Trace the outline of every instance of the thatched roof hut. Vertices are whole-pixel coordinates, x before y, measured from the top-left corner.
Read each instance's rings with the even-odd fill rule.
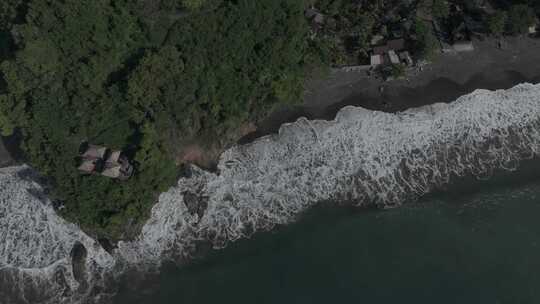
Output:
[[[122,166],[115,166],[113,167],[105,168],[101,173],[101,175],[112,178],[119,178],[122,176],[121,167]]]
[[[80,165],[77,169],[85,173],[90,174],[95,172],[97,165],[97,164],[96,160],[89,159],[85,159]]]
[[[107,177],[124,180],[128,179],[133,174],[133,168],[126,157],[122,153],[121,151],[112,151],[106,147],[91,145],[84,143],[81,149],[81,163],[77,169],[87,174],[99,174]]]
[[[107,148],[95,145],[88,145],[88,147],[84,153],[82,154],[82,158],[87,159],[103,159],[108,150]]]

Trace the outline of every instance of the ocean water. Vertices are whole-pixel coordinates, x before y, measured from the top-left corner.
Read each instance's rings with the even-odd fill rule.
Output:
[[[269,232],[257,234],[250,240],[240,241],[184,267],[166,267],[162,274],[132,290],[128,281],[114,303],[168,304],[177,303],[282,303],[491,303],[540,303],[540,165],[538,161],[529,161],[516,173],[499,173],[488,181],[465,179],[416,202],[410,202],[399,208],[381,211],[321,206],[302,215],[298,223]]]

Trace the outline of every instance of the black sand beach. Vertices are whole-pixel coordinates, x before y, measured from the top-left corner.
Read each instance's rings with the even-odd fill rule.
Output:
[[[333,71],[326,79],[314,79],[308,82],[302,105],[280,109],[271,114],[266,120],[260,123],[256,132],[245,137],[241,142],[248,142],[258,137],[277,132],[282,123],[291,122],[302,116],[312,119],[333,119],[338,110],[347,105],[361,106],[369,109],[390,112],[398,112],[411,108],[441,102],[450,102],[477,89],[507,89],[523,82],[540,83],[540,39],[522,38],[506,38],[506,48],[498,49],[496,40],[475,41],[475,51],[467,53],[442,54],[421,71],[415,71],[405,79],[386,82],[367,76],[365,72],[355,72]]]

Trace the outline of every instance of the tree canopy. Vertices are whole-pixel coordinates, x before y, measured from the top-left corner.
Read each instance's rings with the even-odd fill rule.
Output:
[[[417,36],[417,51],[424,57],[431,59],[434,55],[438,47],[438,42],[430,26],[424,20],[416,19],[414,26],[414,31]]]
[[[488,27],[490,32],[495,35],[499,36],[503,34],[504,33],[507,21],[507,13],[504,11],[497,11],[497,12],[488,18]]]
[[[431,12],[432,16],[436,18],[443,19],[448,17],[450,13],[450,9],[448,1],[444,0],[421,0],[420,5],[420,7],[422,7],[427,10]]]
[[[525,4],[517,4],[512,6],[511,6],[508,12],[508,20],[509,32],[513,34],[522,34],[527,33],[530,26],[534,24],[536,17],[532,8]]]
[[[176,145],[196,141],[202,144],[220,141],[224,134],[257,117],[278,102],[292,102],[299,100],[305,68],[310,56],[306,35],[307,25],[303,15],[304,0],[240,0],[236,1],[206,0],[120,0],[66,1],[28,0],[21,9],[21,0],[10,0],[0,3],[0,27],[5,28],[15,45],[9,56],[4,56],[0,68],[4,85],[0,93],[0,129],[5,136],[19,130],[22,136],[22,147],[30,163],[48,178],[54,197],[63,203],[63,215],[89,230],[114,237],[120,237],[128,223],[135,225],[144,219],[159,192],[165,190],[175,182],[178,170],[174,153]],[[84,141],[124,150],[134,162],[136,175],[125,183],[97,176],[81,176],[77,170],[79,144]]]

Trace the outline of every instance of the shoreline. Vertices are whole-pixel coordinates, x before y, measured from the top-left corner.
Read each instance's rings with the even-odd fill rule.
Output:
[[[332,199],[324,199],[307,204],[300,204],[301,208],[292,208],[290,221],[284,221],[274,222],[274,226],[267,226],[261,225],[258,229],[254,229],[247,234],[233,240],[229,239],[231,242],[240,239],[244,239],[252,237],[265,231],[277,231],[281,228],[290,227],[290,224],[305,216],[307,212],[328,206],[334,208],[347,209],[347,212],[368,212],[371,210],[381,210],[381,204],[377,205],[376,198],[381,198],[380,193],[392,193],[400,191],[406,191],[394,196],[381,196],[385,199],[397,199],[402,203],[385,205],[391,208],[400,206],[406,202],[419,200],[443,192],[451,191],[457,187],[461,187],[469,191],[474,189],[474,185],[489,183],[493,183],[495,188],[498,179],[503,179],[507,176],[513,176],[514,171],[509,168],[502,157],[497,160],[487,162],[489,166],[485,167],[483,162],[478,163],[475,161],[477,157],[467,157],[475,154],[479,158],[484,155],[489,159],[493,154],[489,153],[485,154],[480,150],[474,149],[474,147],[486,147],[480,143],[485,141],[479,134],[477,138],[474,134],[470,136],[480,141],[476,144],[474,139],[472,139],[464,144],[458,139],[462,136],[456,136],[452,131],[433,136],[435,141],[440,140],[446,143],[454,149],[459,149],[453,154],[458,156],[454,161],[450,161],[444,164],[436,161],[443,154],[447,152],[446,148],[425,153],[423,157],[411,147],[403,149],[411,153],[407,159],[413,159],[419,167],[413,165],[411,168],[416,168],[417,173],[410,174],[412,172],[407,169],[396,165],[396,173],[382,173],[382,175],[390,177],[387,179],[381,177],[381,170],[366,170],[356,174],[359,178],[367,184],[371,182],[377,183],[377,186],[362,188],[368,193],[372,193],[373,195],[364,196],[360,194],[356,196],[352,194],[347,194],[335,196],[331,195]],[[300,174],[296,174],[290,171],[295,171],[304,173],[310,170],[305,170],[305,166],[294,167],[280,164],[283,162],[288,163],[288,156],[297,159],[294,155],[301,156],[305,154],[294,150],[298,141],[300,149],[310,149],[312,145],[304,143],[312,138],[311,136],[306,137],[302,137],[292,130],[294,126],[289,126],[289,132],[282,132],[280,136],[271,136],[232,154],[226,154],[223,163],[233,160],[238,163],[243,163],[240,159],[244,158],[248,159],[247,166],[241,170],[229,169],[224,166],[224,171],[233,170],[223,174],[228,177],[236,176],[234,180],[240,184],[245,180],[253,181],[251,180],[259,181],[259,175],[278,176],[286,180],[290,179],[295,181],[299,181],[307,180]],[[372,144],[362,145],[368,149],[357,153],[362,159],[366,160],[365,168],[373,168],[373,164],[370,165],[370,159],[382,167],[379,168],[387,168],[386,161],[392,162],[391,157],[380,156],[383,161],[371,155],[378,155],[383,151],[406,156],[392,149],[386,150],[384,146],[395,144],[402,146],[403,143],[396,139],[400,137],[394,132],[386,130],[387,134],[377,134],[377,128],[371,128],[366,131],[373,131],[364,134],[373,134],[377,138],[387,139],[388,135],[397,137],[389,139],[385,144],[378,141],[368,142]],[[515,117],[508,113],[521,106],[527,104],[527,102],[517,102],[508,106],[503,92],[500,93],[481,93],[473,96],[485,95],[489,95],[494,98],[479,98],[475,104],[480,106],[484,104],[487,106],[479,109],[474,106],[470,106],[477,113],[481,114],[487,112],[502,110],[498,113],[507,117],[502,118],[498,115],[492,115],[499,121],[510,128],[514,125],[510,123],[508,118]],[[200,195],[206,196],[211,200],[217,200],[221,206],[219,210],[231,210],[225,207],[229,204],[227,200],[222,200],[222,192],[215,186],[221,182],[213,183],[212,178],[219,179],[217,174],[212,175],[206,175],[202,178],[194,177],[200,181],[190,181],[186,180],[180,185],[180,189],[175,191],[175,193],[181,193],[188,188],[210,189],[202,185],[212,184],[211,190],[207,190]],[[279,183],[273,184],[268,189],[276,191],[280,194],[280,199],[283,199],[279,189],[285,189],[291,193],[305,193],[308,195],[298,195],[296,199],[305,199],[309,194],[318,193],[324,195],[328,195],[327,190],[331,192],[337,189],[343,190],[343,188],[332,186],[325,188],[320,184],[310,185],[308,190],[304,190],[302,183],[292,182],[288,183],[284,181],[284,188],[280,188]],[[457,132],[465,131],[465,135],[469,132],[470,128],[454,121],[441,128],[431,129],[429,123],[427,128],[423,128],[427,133],[413,131],[414,135],[409,137],[414,141],[417,140],[428,143],[436,147],[441,146],[439,142],[434,142],[422,135],[428,134],[429,137],[433,131],[450,130],[454,127],[457,127]],[[520,167],[520,172],[525,175],[536,174],[538,166],[540,166],[539,159],[537,154],[530,154],[535,157],[531,159],[523,158],[519,158]],[[346,159],[352,155],[346,154],[342,157],[338,156],[332,160],[326,159],[320,162],[314,161],[321,166],[328,166],[334,168],[348,168],[343,163],[350,164]],[[350,136],[350,133],[345,132],[346,137],[334,136],[323,136],[327,140],[336,140],[342,143],[333,145],[337,147],[343,147],[343,151],[347,150],[347,143],[350,143],[349,139],[354,139],[362,141],[362,136]],[[254,197],[246,197],[243,195],[234,196],[241,200],[251,202],[247,204],[234,203],[229,206],[249,206],[246,208],[260,208],[258,204],[252,204],[257,198],[261,198],[264,196],[255,194]],[[172,214],[171,210],[179,207],[173,198],[168,202],[160,202],[160,204],[169,204],[169,207],[155,213],[155,218],[163,218],[165,214]],[[395,120],[405,126],[411,126],[412,129],[423,129],[417,125],[408,123],[405,120],[417,121],[409,116]],[[454,119],[467,121],[468,115],[462,115],[467,112],[467,107],[458,107],[457,108],[461,109],[460,113],[455,113]],[[501,136],[502,146],[511,145],[522,142],[518,137],[515,141]],[[320,134],[318,131],[331,124],[317,123],[308,126],[316,130],[312,133]],[[256,190],[260,187],[254,188],[237,186],[232,189],[236,189],[241,193],[247,194],[252,189]],[[537,105],[538,99],[534,98],[529,100],[535,103],[526,113],[537,113],[538,109]],[[330,157],[334,157],[339,154],[339,150],[330,149],[332,153],[325,153],[322,151],[319,155]],[[487,123],[484,127],[495,130],[502,125],[491,121],[491,123]],[[374,202],[367,205],[351,207],[355,203],[365,199]],[[262,151],[268,155],[281,155],[286,154],[286,157],[278,156],[274,158],[256,157]],[[505,109],[502,109],[490,101],[498,100],[496,95],[503,95],[500,100]],[[326,171],[315,171],[317,176],[316,181],[324,179]],[[213,214],[210,227],[218,227],[216,218],[219,212]],[[485,176],[485,172],[491,172],[491,180],[486,182],[477,176]],[[268,147],[273,144],[280,147],[287,152],[282,154],[279,150],[273,150]],[[388,120],[374,125],[381,126],[395,126]],[[231,189],[226,181],[222,183],[227,193],[230,193]],[[452,138],[456,137],[455,142],[451,141],[445,141],[446,136],[439,136],[447,134]],[[374,116],[382,117],[395,116],[373,112]],[[518,146],[528,149],[534,150],[535,148],[528,144]],[[206,248],[203,248],[202,255],[199,251],[195,251],[195,256],[204,255]],[[272,171],[273,168],[282,166],[284,170],[280,171]],[[501,149],[508,152],[517,150],[508,146],[508,149]],[[296,130],[305,131],[302,125],[298,125]],[[341,121],[351,117],[351,115],[343,115]],[[425,148],[427,145],[416,143],[417,147]],[[270,214],[272,213],[253,212],[252,215],[261,214]],[[425,113],[431,118],[434,113],[428,111]],[[276,166],[267,163],[267,161],[276,161]],[[287,202],[293,204],[295,196],[290,196],[294,199],[292,201],[287,198]],[[263,145],[261,149],[254,147],[256,144]],[[453,120],[444,115],[444,120],[447,121]],[[396,130],[403,130],[408,128],[388,128]],[[461,102],[465,102],[470,101],[470,99],[462,99]],[[436,109],[443,110],[448,107],[444,106]],[[406,141],[405,147],[410,145],[410,141]],[[525,121],[524,119],[516,118],[516,121]],[[398,183],[404,180],[410,180],[402,184]],[[410,133],[404,132],[404,136],[410,135]],[[260,170],[248,170],[254,167]],[[369,151],[374,151],[376,154],[370,154]],[[318,156],[310,156],[317,160]],[[196,226],[201,227],[201,223],[197,223]],[[345,183],[347,185],[356,186],[353,184]],[[331,177],[329,181],[331,184],[333,180]],[[183,223],[190,221],[183,219]],[[204,221],[202,225],[209,225]],[[244,225],[236,226],[234,227],[245,227]],[[437,174],[431,173],[435,171],[439,172]],[[409,197],[407,193],[414,194]],[[482,168],[487,169],[487,171],[482,171]],[[478,121],[490,121],[481,119]],[[513,155],[525,155],[519,153]],[[425,166],[424,169],[420,169],[421,166]],[[333,170],[331,174],[337,174]],[[253,176],[249,172],[255,172]],[[174,222],[169,225],[175,226]],[[365,115],[361,117],[368,119]],[[327,145],[320,144],[326,148]],[[295,161],[290,163],[298,164]],[[459,157],[459,155],[464,155],[464,157]],[[392,184],[394,180],[397,184]],[[534,124],[537,125],[537,119]],[[344,130],[339,128],[340,132]],[[372,146],[378,143],[376,147]],[[251,201],[250,198],[256,198]],[[211,231],[220,231],[218,229]],[[245,178],[241,177],[246,174]],[[163,227],[159,226],[162,231]],[[528,117],[525,113],[524,117]],[[384,129],[381,133],[385,133]],[[538,143],[537,139],[534,143]],[[439,157],[435,154],[439,153]],[[196,250],[200,248],[194,247]],[[253,164],[260,164],[260,166]],[[478,164],[481,166],[474,166]]]
[[[441,102],[448,103],[477,89],[486,89],[490,90],[507,89],[524,82],[540,83],[540,39],[525,37],[506,37],[506,43],[513,48],[502,50],[496,47],[497,40],[489,39],[482,41],[475,41],[475,51],[466,53],[451,53],[441,54],[420,72],[414,72],[405,79],[384,81],[367,76],[365,72],[347,72],[340,70],[333,71],[325,78],[314,79],[307,81],[303,102],[298,105],[281,108],[269,114],[267,118],[259,123],[256,131],[242,138],[238,143],[242,144],[250,142],[260,137],[277,132],[282,124],[293,122],[300,118],[332,120],[341,108],[349,105],[362,107],[371,110],[389,112],[398,112],[413,108]]]

